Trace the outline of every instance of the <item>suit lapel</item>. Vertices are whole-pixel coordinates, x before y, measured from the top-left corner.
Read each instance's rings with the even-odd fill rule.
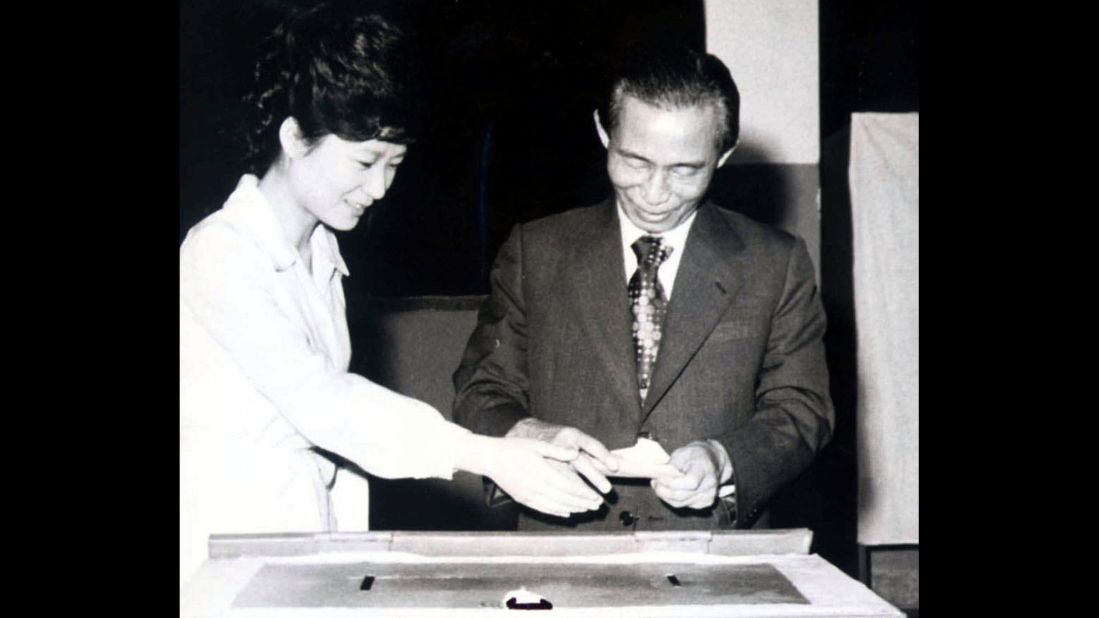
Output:
[[[687,240],[685,251],[676,276],[675,284],[663,331],[664,337],[653,373],[652,383],[643,408],[642,423],[646,419],[715,327],[744,281],[743,243],[736,231],[727,224],[717,211],[717,207],[707,202],[700,207]]]
[[[583,329],[591,338],[591,347],[605,366],[616,394],[623,404],[639,410],[640,401],[633,357],[633,346],[628,317],[629,309],[619,228],[613,198],[598,207],[594,224],[589,228],[577,231],[576,242],[577,248],[560,279],[565,282],[566,300],[576,304]]]

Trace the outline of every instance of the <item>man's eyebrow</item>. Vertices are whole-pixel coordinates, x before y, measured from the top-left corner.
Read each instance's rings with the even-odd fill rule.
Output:
[[[641,155],[630,150],[618,147],[616,149],[620,155],[641,160],[647,163],[652,163],[652,161]],[[705,165],[705,161],[685,161],[683,162],[678,162],[671,165],[668,167],[687,167],[695,169],[702,169]]]
[[[651,163],[651,161],[642,155],[621,147],[616,147],[616,149],[620,155],[641,160],[646,162]]]

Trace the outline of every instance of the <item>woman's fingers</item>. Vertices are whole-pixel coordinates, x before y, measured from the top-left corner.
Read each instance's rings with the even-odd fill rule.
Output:
[[[582,501],[586,505],[602,503],[602,498],[586,484],[581,479],[567,464],[545,462],[548,474],[545,478],[547,490],[557,490]]]
[[[579,451],[577,447],[573,446],[562,446],[547,442],[536,440],[523,440],[532,446],[537,453],[544,457],[563,462],[570,462],[577,458]]]
[[[578,430],[573,429],[576,433],[574,440],[575,447],[576,446],[590,455],[612,472],[617,471],[619,467],[618,457],[614,455],[598,440]]]
[[[602,504],[602,497],[587,485],[578,473],[582,474],[603,491],[610,491],[611,483],[593,466],[593,460],[586,455],[582,456],[576,445],[553,444],[533,439],[517,438],[505,438],[497,457],[493,457],[492,471],[488,475],[515,500],[527,506],[549,514],[566,517],[573,513],[598,509]]]
[[[602,493],[607,493],[611,491],[612,486],[608,479],[593,464],[597,461],[592,459],[587,454],[582,454],[572,462],[572,468],[585,477]]]
[[[536,509],[530,500],[539,499],[552,503],[556,507],[546,512],[581,512],[598,508],[601,498],[578,477],[565,463],[544,459],[535,453],[528,453],[530,457],[518,458],[509,463],[509,469],[501,474],[497,481],[514,498]]]
[[[591,465],[591,461],[586,455],[581,455],[575,447],[564,447],[538,441],[529,441],[535,452],[547,458],[560,462],[571,462],[574,469],[586,477],[603,492],[608,492],[611,488],[610,482]],[[567,468],[557,466],[548,462],[544,462],[558,473],[555,477],[558,487],[573,494],[587,498],[600,499],[574,474],[568,472]]]

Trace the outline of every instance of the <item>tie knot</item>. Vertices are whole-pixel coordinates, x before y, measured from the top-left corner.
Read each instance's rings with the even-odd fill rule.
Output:
[[[637,239],[631,246],[637,258],[639,268],[656,268],[666,260],[674,248],[663,246],[661,238],[649,235],[645,235]]]

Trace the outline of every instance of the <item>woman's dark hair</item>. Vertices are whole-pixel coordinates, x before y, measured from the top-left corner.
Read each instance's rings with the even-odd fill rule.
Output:
[[[265,40],[264,51],[255,66],[253,89],[245,98],[249,121],[246,162],[250,172],[262,175],[280,153],[278,128],[286,117],[294,117],[306,140],[311,143],[331,133],[350,142],[380,139],[404,145],[414,140],[410,104],[407,38],[398,25],[381,13],[364,11],[363,3],[336,2],[321,4],[284,20]]]

